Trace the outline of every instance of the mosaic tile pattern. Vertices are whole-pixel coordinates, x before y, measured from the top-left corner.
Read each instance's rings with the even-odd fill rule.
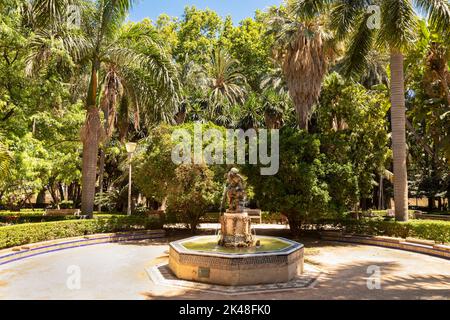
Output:
[[[312,288],[314,284],[321,274],[321,271],[313,267],[308,265],[304,273],[298,276],[294,279],[286,283],[266,284],[260,285],[238,286],[225,286],[217,285],[181,280],[176,277],[169,268],[168,264],[164,263],[151,267],[146,270],[150,278],[155,284],[165,286],[186,289],[203,291],[227,295],[234,295],[280,291],[295,290]]]

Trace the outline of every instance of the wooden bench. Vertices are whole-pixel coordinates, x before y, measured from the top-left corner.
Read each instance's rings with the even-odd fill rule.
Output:
[[[438,215],[428,214],[421,212],[415,212],[415,218],[421,220],[437,220],[446,221],[450,221],[450,215]]]
[[[251,220],[257,220],[260,225],[262,222],[262,218],[261,211],[260,209],[248,209],[246,210],[248,215]]]
[[[160,219],[160,221],[164,221],[166,212],[163,210],[152,210],[145,212],[145,216],[150,217],[152,217]]]
[[[44,216],[67,216],[71,215],[80,216],[81,211],[78,209],[46,209]]]

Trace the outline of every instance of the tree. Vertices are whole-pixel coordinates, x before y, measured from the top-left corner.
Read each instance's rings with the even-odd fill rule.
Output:
[[[224,104],[229,103],[233,104],[238,103],[243,103],[245,92],[246,79],[241,72],[241,68],[239,62],[231,57],[227,52],[219,48],[212,51],[210,61],[205,66],[203,70],[205,84],[209,91],[209,96],[210,104],[214,107],[219,104]]]
[[[218,189],[214,181],[214,172],[204,164],[199,165],[193,164],[182,164],[176,168],[173,182],[167,202],[167,212],[170,214],[175,214],[179,220],[187,224],[193,234],[194,234],[202,216],[206,215],[207,209],[214,203]]]
[[[391,108],[392,142],[394,169],[394,191],[396,219],[400,221],[408,221],[408,183],[407,179],[405,98],[404,77],[404,54],[408,47],[413,41],[415,34],[417,19],[417,15],[413,8],[419,9],[426,17],[428,21],[444,34],[448,34],[450,23],[450,7],[447,0],[404,0],[400,1],[394,0],[384,0],[379,2],[380,17],[374,17],[379,20],[379,29],[367,22],[373,15],[366,9],[367,1],[362,0],[349,2],[341,1],[317,0],[299,1],[298,7],[304,12],[309,12],[315,14],[328,10],[328,5],[332,4],[331,15],[331,21],[336,31],[336,39],[348,38],[348,48],[345,62],[348,75],[364,71],[368,55],[373,45],[387,48],[390,54],[391,86]]]
[[[287,94],[283,92],[277,92],[273,89],[269,89],[263,92],[263,105],[265,124],[266,128],[271,129],[279,129],[283,126],[290,115],[289,110],[292,109],[292,102]]]
[[[284,127],[280,135],[280,169],[276,176],[262,176],[252,170],[258,170],[252,166],[247,166],[245,173],[247,174],[249,183],[254,186],[254,194],[262,209],[272,212],[279,212],[288,218],[290,229],[293,234],[298,236],[303,225],[327,216],[330,212],[329,207],[330,197],[325,179],[324,162],[325,158],[320,153],[320,142],[317,138],[303,131]]]
[[[223,22],[220,16],[215,12],[209,9],[203,10],[198,9],[194,6],[187,6],[184,11],[183,17],[179,22],[177,28],[177,37],[178,39],[176,48],[174,48],[174,57],[179,61],[187,55],[197,63],[202,65],[208,62],[209,58],[209,54],[213,48],[217,46],[218,38],[222,28]]]
[[[321,149],[327,156],[327,160],[333,164],[349,165],[356,181],[357,193],[363,209],[367,209],[366,199],[372,198],[373,190],[380,180],[375,177],[382,176],[391,159],[391,153],[388,147],[388,124],[385,118],[389,108],[389,101],[386,88],[368,90],[361,85],[345,79],[334,71],[324,79],[322,91],[316,112],[313,117],[315,125],[311,129],[318,133],[321,141]],[[329,183],[330,189],[339,188],[343,185],[336,179],[333,183]]]
[[[286,1],[286,7],[272,8],[268,22],[268,34],[274,35],[274,40],[273,50],[275,54],[275,58],[280,62],[286,80],[290,95],[294,103],[300,128],[307,130],[312,107],[316,103],[320,93],[322,80],[327,71],[328,64],[334,50],[333,49],[332,43],[324,29],[324,16],[320,12],[312,13],[304,8],[304,1]]]
[[[9,151],[4,144],[0,141],[0,175],[3,177],[7,175],[9,171],[9,168],[11,164],[12,159],[11,155]]]
[[[121,106],[128,110],[132,103],[136,108],[143,99],[151,98],[143,101],[149,109],[156,113],[162,110],[156,106],[172,107],[177,95],[176,71],[171,60],[165,52],[153,33],[141,25],[134,25],[122,32],[122,26],[133,1],[129,0],[117,0],[113,1],[99,0],[95,3],[84,3],[86,10],[83,15],[84,19],[81,27],[86,41],[70,42],[64,47],[75,57],[83,58],[85,63],[89,63],[91,68],[85,103],[86,113],[86,120],[81,132],[83,145],[82,188],[82,212],[92,217],[93,212],[99,145],[103,138],[104,134],[100,118],[98,98],[101,93],[99,82],[100,73],[105,70],[108,77],[104,104],[114,105],[116,96],[120,96],[121,86],[125,93],[121,100]],[[62,21],[62,15],[59,11],[58,2],[51,5],[38,7],[43,17],[50,17],[56,12],[58,21]],[[164,103],[148,105],[160,99]]]
[[[448,65],[450,54],[450,44],[447,38],[426,25],[425,21],[419,21],[419,35],[418,40],[412,49],[408,52],[405,62],[407,66],[407,86],[410,92],[407,96],[407,124],[409,132],[409,152],[411,159],[409,170],[412,180],[412,189],[416,196],[420,197],[424,195],[428,198],[428,210],[435,210],[435,203],[437,199],[439,211],[444,209],[442,198],[448,197],[450,186],[448,182],[449,171],[448,166],[448,159],[450,159],[450,140],[448,136],[450,129],[449,95],[450,71]]]
[[[172,141],[172,133],[176,130],[184,130],[191,135],[191,140],[194,135],[194,125],[191,123],[178,126],[161,125],[154,129],[149,139],[141,142],[143,149],[134,156],[134,178],[135,184],[147,199],[155,201],[163,206],[167,204],[168,213],[174,213],[180,221],[189,225],[191,229],[195,230],[200,217],[206,213],[206,208],[220,201],[220,187],[223,183],[223,178],[226,170],[224,165],[207,166],[203,164],[195,164],[191,163],[178,165],[172,160],[172,153],[179,141]],[[210,123],[202,124],[202,132],[212,128],[219,130],[224,134],[224,129]],[[207,139],[203,139],[203,148],[211,144]]]
[[[267,26],[264,21],[267,14],[260,11],[256,11],[255,18],[247,18],[241,21],[238,26],[234,27],[232,22],[231,17],[227,17],[219,39],[219,45],[227,50],[231,56],[239,61],[242,67],[242,72],[245,76],[249,85],[253,91],[260,92],[260,83],[263,76],[267,73],[271,66],[270,55],[270,49],[273,39],[271,36],[267,36]]]
[[[239,111],[239,120],[237,124],[240,129],[246,130],[251,128],[256,129],[261,126],[262,120],[261,114],[262,112],[261,101],[255,93],[251,93],[246,100],[242,107]]]

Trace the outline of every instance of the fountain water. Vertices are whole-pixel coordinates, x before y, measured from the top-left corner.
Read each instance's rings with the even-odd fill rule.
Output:
[[[244,182],[237,169],[233,168],[227,175],[227,184],[223,191],[228,200],[228,210],[222,214],[222,203],[220,210],[220,229],[215,236],[205,236],[195,237],[171,243],[169,253],[169,266],[179,279],[226,285],[245,285],[286,282],[303,272],[303,253],[304,249],[302,244],[283,238],[256,236],[256,231],[251,229],[251,221],[245,209],[245,195]]]

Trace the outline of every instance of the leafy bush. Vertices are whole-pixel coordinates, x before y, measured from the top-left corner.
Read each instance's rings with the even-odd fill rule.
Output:
[[[450,222],[444,221],[420,220],[414,220],[407,222],[384,221],[376,220],[363,219],[361,220],[347,220],[335,221],[331,224],[341,228],[345,233],[371,235],[387,236],[404,238],[411,237],[429,240],[433,240],[439,243],[450,243]]]
[[[175,214],[179,221],[187,224],[193,233],[195,233],[196,228],[199,223],[201,218],[206,214],[207,209],[214,201],[215,194],[218,193],[218,188],[213,181],[214,173],[205,165],[189,165],[185,164],[179,166],[175,171],[174,184],[168,197],[167,205],[167,212]]]
[[[74,220],[78,218],[73,215],[63,216],[43,216],[42,212],[38,213],[34,213],[28,212],[24,214],[11,212],[5,213],[2,212],[0,215],[0,223],[12,224],[35,223],[44,222],[48,222],[66,220]]]
[[[101,218],[89,220],[62,221],[16,225],[12,226],[0,227],[0,249],[27,244],[56,239],[80,236],[99,233],[107,233],[139,230],[158,229],[163,227],[158,218],[147,217],[123,216],[114,216],[109,218]]]
[[[357,186],[350,166],[336,163],[332,165],[328,164],[325,155],[321,153],[319,140],[316,136],[290,128],[282,128],[280,135],[280,163],[279,172],[273,176],[262,176],[254,171],[259,169],[251,166],[246,166],[249,181],[254,187],[255,197],[262,210],[272,212],[279,212],[288,218],[292,234],[299,234],[303,224],[314,223],[317,219],[336,217],[354,204],[356,200]],[[337,184],[340,188],[331,188],[329,184]]]
[[[0,223],[9,224],[9,225],[14,224],[34,223],[47,222],[61,221],[66,220],[75,220],[80,218],[73,215],[59,216],[44,216],[44,211],[42,210],[30,211],[32,210],[21,210],[20,212],[6,211],[0,211]],[[101,214],[95,213],[95,217],[100,217],[105,218],[112,217],[112,214]]]
[[[194,231],[202,216],[211,208],[218,207],[221,200],[221,191],[219,185],[223,185],[226,165],[217,165],[211,166],[192,164],[176,165],[172,159],[172,152],[179,143],[176,139],[172,140],[172,133],[176,130],[182,130],[190,134],[191,140],[194,135],[194,123],[171,127],[162,125],[152,131],[151,139],[146,142],[147,146],[134,157],[134,178],[135,184],[147,199],[155,200],[159,204],[167,206],[166,221],[186,223]],[[203,133],[210,129],[224,130],[224,128],[216,126],[210,123],[201,124]],[[203,139],[204,146],[208,146],[208,139]],[[185,154],[189,157],[193,155]]]

